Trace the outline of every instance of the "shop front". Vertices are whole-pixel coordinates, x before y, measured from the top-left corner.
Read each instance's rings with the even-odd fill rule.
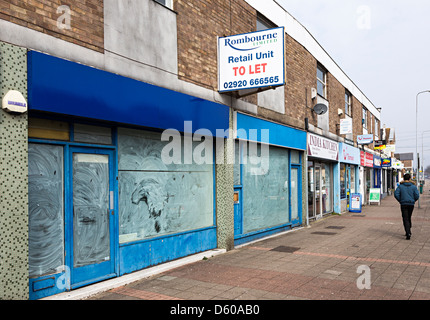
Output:
[[[192,139],[191,135],[200,128],[215,136],[218,129],[224,132],[229,129],[229,111],[228,107],[89,67],[36,52],[30,51],[28,55],[29,118],[28,129],[29,243],[29,290],[31,299],[37,299],[128,273],[185,256],[217,247],[217,235],[215,165],[210,156],[201,161],[202,146],[199,139]],[[212,154],[211,145],[205,151],[205,155]],[[171,133],[165,137],[166,129]]]
[[[376,155],[374,155],[373,158],[373,166],[374,170],[373,175],[373,188],[377,188],[380,189],[381,194],[382,192],[382,159],[380,156]]]
[[[308,216],[310,220],[322,218],[324,215],[332,213],[335,205],[334,190],[335,186],[334,171],[338,166],[338,142],[332,140],[321,136],[310,133],[308,133],[307,143],[308,149],[307,173],[308,177]]]
[[[359,176],[360,154],[360,150],[357,148],[345,143],[339,143],[339,154],[340,176],[340,189],[341,211],[343,212],[348,211],[349,207],[350,199],[351,195],[359,192]]]
[[[360,175],[362,183],[360,186],[360,190],[362,194],[362,201],[363,205],[367,205],[368,204],[369,192],[373,185],[373,154],[368,153],[364,151],[360,151]]]
[[[240,113],[237,113],[235,118],[237,131],[235,145],[234,183],[234,244],[239,245],[261,237],[287,230],[302,224],[303,220],[303,204],[302,185],[304,152],[306,148],[306,132]]]

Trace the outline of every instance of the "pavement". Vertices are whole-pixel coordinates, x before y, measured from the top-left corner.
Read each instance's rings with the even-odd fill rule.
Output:
[[[201,254],[196,261],[174,266],[133,281],[107,287],[101,292],[92,291],[92,295],[82,296],[84,300],[430,300],[430,186],[426,185],[420,200],[420,209],[417,202],[412,218],[412,238],[406,241],[399,205],[392,195],[382,200],[380,205],[374,204],[363,207],[361,213],[345,213],[341,215],[331,215],[312,223],[308,226],[248,244],[227,252],[219,252],[215,254]],[[79,299],[69,293],[68,299]],[[51,299],[61,299],[59,295]],[[90,286],[81,290],[89,290]]]

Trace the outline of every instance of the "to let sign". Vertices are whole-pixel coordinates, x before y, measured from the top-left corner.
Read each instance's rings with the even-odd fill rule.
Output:
[[[280,27],[256,32],[225,37],[218,38],[218,88],[219,92],[236,91],[255,88],[270,87],[280,86],[285,84],[284,52],[285,48],[284,43],[284,28]]]

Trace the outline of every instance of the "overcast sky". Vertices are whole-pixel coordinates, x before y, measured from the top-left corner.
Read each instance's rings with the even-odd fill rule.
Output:
[[[397,0],[374,0],[370,1],[344,0],[277,0],[280,4],[308,30],[333,59],[372,102],[377,108],[382,107],[381,122],[388,127],[395,128],[397,141],[395,153],[416,152],[416,97],[419,92],[430,89],[430,1],[420,0],[401,1]],[[418,99],[418,151],[421,155],[423,136],[424,138],[424,166],[430,166],[430,93],[422,93]]]

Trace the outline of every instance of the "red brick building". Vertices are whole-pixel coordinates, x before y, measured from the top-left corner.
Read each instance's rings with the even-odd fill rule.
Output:
[[[274,1],[131,0],[126,2],[114,0],[0,0],[0,92],[2,97],[12,90],[20,92],[28,103],[28,111],[16,114],[0,110],[0,156],[11,163],[0,168],[1,205],[4,211],[0,216],[0,299],[37,299],[207,250],[219,249],[230,250],[236,245],[303,225],[332,212],[341,213],[348,209],[350,194],[362,192],[373,171],[360,165],[360,150],[372,154],[374,145],[358,146],[356,137],[368,133],[379,139],[381,113],[299,22]],[[243,95],[239,92],[221,93],[218,87],[218,38],[250,33],[279,27],[284,28],[285,85]],[[190,142],[193,152],[193,161],[161,161],[170,145],[163,137],[167,129],[173,129],[185,145],[189,134],[207,132],[224,142],[221,148],[208,147],[197,138]],[[351,132],[341,135],[341,119],[352,119]],[[316,152],[309,145],[309,137],[330,148]],[[327,112],[318,115],[313,108],[318,104],[325,105]],[[201,163],[202,149],[211,154]],[[270,131],[270,138],[263,137],[264,130]],[[251,135],[253,129],[258,133],[255,140]],[[266,146],[271,157],[264,156]],[[251,146],[257,144],[254,154]]]

